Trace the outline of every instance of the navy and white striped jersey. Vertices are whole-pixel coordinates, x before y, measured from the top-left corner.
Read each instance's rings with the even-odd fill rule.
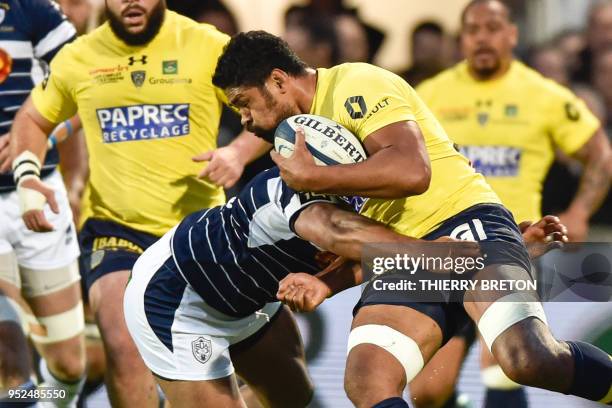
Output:
[[[171,242],[172,255],[179,271],[186,280],[210,306],[230,316],[245,316],[262,308],[264,304],[275,300],[279,281],[291,272],[317,273],[319,269],[314,258],[319,250],[312,244],[298,237],[292,227],[299,213],[310,204],[317,202],[337,203],[337,198],[324,195],[297,192],[288,187],[279,176],[279,171],[276,167],[258,174],[239,194],[224,205],[194,213],[184,219],[177,228]]]
[[[63,45],[75,38],[76,32],[72,24],[68,22],[56,3],[50,0],[3,0],[0,4],[0,136],[8,132],[17,111],[28,96],[35,84],[43,80],[47,70],[47,65]],[[41,176],[49,175],[58,164],[58,155],[56,149],[48,151]],[[11,191],[15,188],[12,174],[0,174],[0,193]]]

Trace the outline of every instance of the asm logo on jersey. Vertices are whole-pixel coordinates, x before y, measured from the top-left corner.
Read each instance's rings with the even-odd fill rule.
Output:
[[[96,113],[100,126],[104,143],[109,143],[140,140],[144,140],[183,136],[188,135],[190,130],[189,119],[189,104],[163,104],[159,105],[137,105],[97,109]]]
[[[460,146],[460,152],[470,160],[475,170],[485,176],[502,177],[513,177],[518,175],[521,157],[522,153],[521,149],[508,146]]]
[[[367,200],[368,199],[360,196],[339,196],[340,199],[345,202],[351,207],[358,213],[360,213],[360,212]]]

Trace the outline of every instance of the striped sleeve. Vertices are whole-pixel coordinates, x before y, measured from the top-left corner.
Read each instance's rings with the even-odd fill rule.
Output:
[[[76,36],[76,31],[73,25],[65,17],[56,3],[50,0],[24,0],[24,9],[30,18],[32,30],[32,43],[34,47],[34,56],[44,60],[49,63],[63,45],[73,40]]]

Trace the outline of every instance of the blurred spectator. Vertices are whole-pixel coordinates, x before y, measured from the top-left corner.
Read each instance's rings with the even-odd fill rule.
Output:
[[[551,45],[543,45],[545,46],[536,47],[530,54],[528,63],[533,68],[543,75],[556,81],[556,82],[565,86],[569,86],[569,73],[564,54],[560,49]]]
[[[563,53],[566,66],[567,66],[570,73],[577,71],[580,67],[581,64],[579,55],[586,45],[586,41],[583,32],[576,30],[564,30],[555,36],[551,43]]]
[[[339,44],[339,63],[350,62],[371,62],[370,46],[367,37],[367,33],[363,26],[355,15],[344,14],[335,18],[335,28],[338,36]]]
[[[605,0],[597,3],[590,9],[587,28],[587,43],[580,55],[580,65],[577,71],[573,75],[572,79],[579,82],[590,83],[593,79],[593,67],[594,61],[598,54],[612,46],[612,0]]]
[[[384,34],[379,30],[365,23],[359,18],[357,9],[345,6],[343,0],[311,0],[303,6],[293,6],[288,9],[285,15],[286,26],[293,24],[305,15],[337,17],[353,17],[349,19],[345,18],[341,18],[336,21],[336,28],[340,42],[340,48],[341,62],[352,61],[365,61],[369,62],[373,61],[375,55],[384,40]],[[358,44],[359,48],[355,50],[347,48]],[[362,46],[364,41],[367,46]],[[362,28],[356,28],[357,25]]]
[[[213,25],[220,31],[230,35],[238,33],[238,25],[236,19],[226,6],[219,0],[167,0],[168,9],[172,10],[191,18],[196,21]]]
[[[419,24],[415,27],[411,35],[410,41],[411,45],[411,67],[400,75],[413,87],[424,80],[434,76],[448,66],[449,55],[445,51],[449,45],[443,29],[441,25],[432,21],[427,21]]]
[[[339,57],[339,47],[338,38],[334,27],[334,23],[332,18],[326,16],[306,15],[301,18],[296,20],[286,27],[285,35],[285,39],[289,45],[303,61],[313,68],[328,68],[338,63]]]

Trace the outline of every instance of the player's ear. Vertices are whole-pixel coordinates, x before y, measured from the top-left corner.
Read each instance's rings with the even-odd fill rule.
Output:
[[[269,78],[270,84],[274,87],[281,93],[287,92],[288,85],[290,78],[288,74],[284,71],[280,69],[276,68],[272,70]]]
[[[519,37],[519,32],[518,28],[515,24],[511,24],[510,27],[510,41],[513,49],[517,46]]]

